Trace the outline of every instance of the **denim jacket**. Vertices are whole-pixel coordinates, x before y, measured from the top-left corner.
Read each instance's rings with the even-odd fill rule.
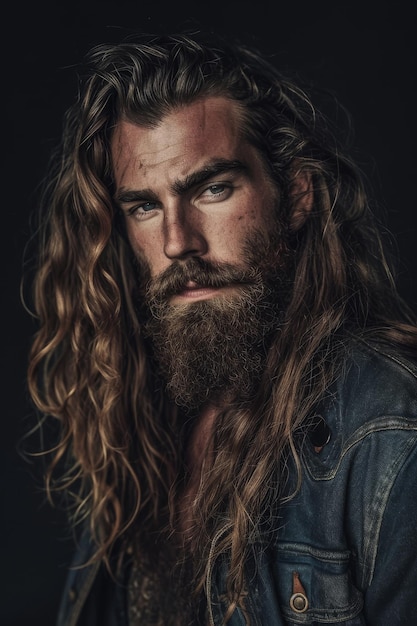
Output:
[[[253,545],[253,556],[246,564],[246,579],[249,583],[246,607],[251,619],[251,626],[339,625],[348,626],[417,626],[417,368],[415,364],[381,346],[358,342],[347,358],[341,376],[320,408],[328,436],[319,446],[307,437],[302,448],[302,483],[296,497],[280,509],[274,541],[264,545],[261,540]],[[70,570],[58,617],[57,626],[127,626],[124,587],[112,581],[99,563],[86,568]],[[221,626],[224,613],[221,598],[225,588],[227,561],[219,559],[212,567],[208,588],[210,626]],[[88,554],[89,542],[85,536],[80,545],[74,563],[83,562]],[[228,622],[228,626],[244,626],[245,621],[239,608]]]

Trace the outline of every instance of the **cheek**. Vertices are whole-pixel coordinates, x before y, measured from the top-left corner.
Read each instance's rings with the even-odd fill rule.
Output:
[[[268,231],[272,221],[271,213],[265,211],[264,207],[256,207],[256,206],[241,212],[235,216],[231,226],[231,231],[237,234],[235,236],[244,237],[256,230],[266,232]]]
[[[254,208],[253,210],[243,211],[232,216],[227,220],[223,221],[222,225],[213,229],[212,238],[213,249],[216,249],[217,254],[232,261],[240,261],[248,239],[256,231],[260,230],[263,232],[267,232],[266,224],[264,220],[259,218],[259,214]]]
[[[136,229],[127,225],[126,228],[127,237],[134,254],[138,259],[138,260],[143,262],[148,266],[152,276],[158,273],[160,264],[161,265],[158,242],[155,240],[155,236],[141,232],[139,234]]]
[[[140,237],[135,229],[131,226],[131,222],[127,220],[126,225],[126,232],[128,240],[133,251],[136,256],[140,256],[144,251],[144,242],[142,241],[142,237]]]

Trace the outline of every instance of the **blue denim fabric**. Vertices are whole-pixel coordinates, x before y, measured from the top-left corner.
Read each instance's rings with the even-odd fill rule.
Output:
[[[275,540],[264,545],[261,539],[253,545],[253,555],[246,565],[248,585],[247,609],[251,617],[251,626],[335,625],[354,626],[417,626],[417,367],[405,359],[380,347],[359,342],[347,357],[343,373],[319,410],[331,433],[329,442],[318,452],[307,437],[302,449],[303,480],[297,496],[277,512]],[[104,593],[107,608],[97,620],[97,606],[104,606],[102,575],[97,576],[90,570],[70,573],[57,626],[127,626],[122,587],[108,585]],[[224,608],[220,599],[225,589],[227,562],[220,560],[213,565],[210,587],[210,624],[221,626]],[[232,626],[245,626],[242,611],[236,610],[228,624]],[[300,593],[298,605],[290,602],[294,592]],[[301,592],[294,582],[295,571],[301,584]]]

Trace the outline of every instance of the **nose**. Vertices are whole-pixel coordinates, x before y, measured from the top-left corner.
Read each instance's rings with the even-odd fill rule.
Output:
[[[172,259],[179,259],[188,258],[192,256],[201,256],[205,254],[208,248],[206,239],[202,231],[201,225],[196,218],[192,214],[194,209],[185,207],[180,207],[172,211],[166,211],[164,219],[164,252],[167,258]]]

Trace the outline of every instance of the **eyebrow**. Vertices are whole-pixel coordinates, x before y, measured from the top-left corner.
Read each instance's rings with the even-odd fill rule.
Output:
[[[206,166],[199,170],[188,175],[182,180],[173,181],[172,190],[179,195],[187,192],[193,188],[200,185],[216,176],[230,171],[241,172],[248,169],[240,160],[234,160],[220,159]]]
[[[182,179],[178,179],[173,182],[170,189],[177,195],[183,194],[200,185],[218,175],[233,171],[236,172],[243,172],[248,170],[247,166],[242,162],[237,160],[220,159],[208,164],[199,170],[191,173]],[[115,195],[114,199],[119,204],[125,204],[133,202],[148,200],[157,201],[156,193],[149,188],[137,190],[132,190],[121,188]]]

